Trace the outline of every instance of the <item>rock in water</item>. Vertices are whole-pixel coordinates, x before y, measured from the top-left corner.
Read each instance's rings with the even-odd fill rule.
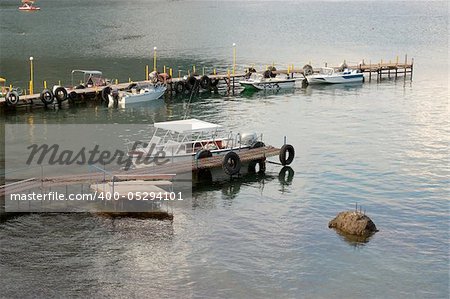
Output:
[[[369,217],[362,213],[357,211],[345,211],[338,214],[334,219],[329,222],[328,227],[331,228],[335,228],[345,233],[353,235],[362,236],[368,236],[378,231],[375,225]]]

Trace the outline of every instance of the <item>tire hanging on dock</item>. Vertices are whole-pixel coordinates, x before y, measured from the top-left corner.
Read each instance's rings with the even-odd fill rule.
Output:
[[[19,100],[19,94],[15,91],[10,91],[6,93],[5,99],[7,106],[13,107],[18,104]]]
[[[206,89],[204,90],[209,90],[211,87],[211,80],[207,75],[203,75],[200,79],[200,84],[201,88]]]
[[[289,144],[286,144],[281,147],[279,155],[279,159],[281,163],[283,166],[290,165],[292,162],[295,156],[295,151],[293,146]]]
[[[250,149],[260,148],[265,146],[264,142],[260,141],[257,141],[253,143],[250,147]]]
[[[68,94],[66,89],[65,88],[60,86],[61,87],[57,87],[54,91],[54,95],[56,99],[59,104],[64,101],[68,98]]]
[[[52,104],[54,100],[54,96],[52,92],[48,89],[44,89],[40,94],[40,98],[42,102],[46,105]]]
[[[312,75],[314,71],[313,70],[312,66],[308,64],[307,64],[303,66],[303,74],[306,76]]]
[[[211,151],[210,151],[206,149],[201,149],[203,150],[198,151],[195,156],[196,161],[197,160],[205,158],[212,157],[212,155]]]
[[[186,81],[185,86],[187,90],[191,91],[196,85],[197,83],[197,79],[192,75],[190,76],[186,79]]]
[[[223,160],[222,166],[223,168],[225,173],[231,176],[239,173],[241,166],[241,162],[240,158],[238,154],[232,151],[229,151],[225,156]]]
[[[78,99],[78,95],[77,92],[73,91],[71,91],[68,96],[70,101],[74,101]]]
[[[174,85],[175,93],[178,94],[182,94],[185,90],[185,85],[183,81],[177,81]]]
[[[112,90],[110,86],[106,86],[106,87],[102,89],[101,93],[101,97],[103,101],[107,103],[109,102],[109,97],[107,96],[111,93],[111,89]]]

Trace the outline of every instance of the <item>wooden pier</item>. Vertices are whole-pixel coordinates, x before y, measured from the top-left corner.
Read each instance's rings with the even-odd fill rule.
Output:
[[[248,73],[241,72],[237,73],[228,71],[226,74],[205,74],[201,75],[191,74],[186,78],[185,77],[171,78],[167,73],[159,74],[158,82],[167,86],[167,93],[172,94],[183,94],[190,95],[201,90],[218,90],[218,88],[225,90],[229,94],[237,88],[239,79],[245,77]],[[11,105],[11,101],[6,101],[4,97],[0,99],[0,106],[4,106],[9,108],[33,106],[51,107],[67,100],[71,102],[82,100],[99,100],[107,101],[103,95],[103,90],[106,88],[121,90],[128,90],[134,83],[141,84],[145,84],[154,83],[154,81],[139,81],[111,84],[107,86],[96,86],[79,89],[65,88],[67,95],[63,98],[56,99],[56,96],[52,94],[52,99],[45,101],[42,94],[20,95],[15,103]],[[385,63],[382,59],[379,63],[367,63],[363,61],[357,65],[350,65],[345,67],[358,70],[368,75],[368,81],[371,82],[372,76],[376,76],[377,82],[381,80],[383,76],[392,77],[396,79],[402,74],[405,81],[408,73],[411,79],[413,74],[414,58],[408,62],[407,55],[404,62],[399,62],[397,57],[395,62],[390,61]],[[307,67],[313,72],[318,72],[320,68],[313,68],[309,65],[306,65],[302,68],[295,68],[292,64],[286,69],[275,69],[270,68],[273,74],[283,74],[292,77],[300,76],[305,77],[305,68]],[[337,70],[342,69],[343,65],[333,68]],[[303,80],[302,86],[306,86],[306,80]],[[54,92],[48,88],[47,91]]]
[[[107,175],[99,172],[95,173],[88,173],[73,175],[68,175],[51,177],[31,178],[23,180],[17,179],[17,181],[0,186],[0,196],[4,196],[11,193],[22,193],[34,189],[46,190],[53,187],[83,184],[91,184],[94,182],[101,182],[105,183],[113,181],[126,181],[139,179],[141,180],[150,179],[154,180],[157,179],[166,181],[172,178],[173,174],[194,173],[207,169],[220,168],[223,166],[224,155],[214,155],[216,156],[198,159],[193,159],[190,164],[189,161],[169,163],[163,165],[146,167],[125,171],[120,171],[112,172]],[[266,158],[280,155],[281,148],[268,146],[258,148],[239,151],[235,151],[243,164],[255,161],[260,161],[265,162]],[[8,178],[9,182],[14,179]]]

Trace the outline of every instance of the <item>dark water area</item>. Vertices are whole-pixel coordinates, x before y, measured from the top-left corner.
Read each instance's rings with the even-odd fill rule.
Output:
[[[5,124],[83,124],[87,123],[150,124],[158,121],[182,119],[188,108],[192,117],[223,124],[234,131],[260,132],[266,144],[281,145],[285,135],[296,150],[293,181],[280,180],[280,166],[268,164],[266,174],[194,187],[192,199],[175,205],[173,222],[124,218],[115,220],[86,214],[32,215],[16,217],[0,223],[0,295],[9,298],[37,297],[54,298],[64,297],[313,298],[449,298],[449,183],[448,34],[448,2],[361,1],[299,2],[145,1],[42,1],[37,2],[42,11],[30,14],[18,12],[16,1],[3,1],[0,5],[1,29],[0,76],[19,86],[25,86],[28,79],[28,57],[34,56],[37,81],[69,82],[71,69],[101,69],[107,77],[123,80],[143,78],[145,65],[152,65],[153,47],[158,47],[158,66],[168,65],[175,69],[230,68],[232,63],[232,44],[236,43],[239,70],[253,64],[259,70],[272,63],[283,69],[290,63],[300,67],[309,62],[316,66],[340,64],[345,58],[350,63],[403,59],[405,54],[415,59],[413,80],[391,79],[357,85],[297,88],[291,91],[224,94],[203,94],[190,100],[185,97],[169,97],[138,107],[113,108],[83,103],[56,110],[30,109],[0,115]],[[340,211],[354,208],[357,201],[381,230],[366,243],[355,243],[327,228],[327,223]],[[23,143],[29,142],[31,136],[23,136]]]

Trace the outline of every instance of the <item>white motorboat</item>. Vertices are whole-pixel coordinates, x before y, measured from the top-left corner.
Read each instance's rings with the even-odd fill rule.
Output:
[[[352,83],[362,83],[364,78],[363,73],[359,73],[357,70],[353,70],[345,69],[341,72],[337,72],[332,68],[326,67],[322,67],[319,74],[313,74],[305,77],[309,84],[329,84]]]
[[[118,92],[119,103],[122,103],[126,105],[147,102],[159,99],[162,95],[163,96],[166,90],[166,87],[162,85],[158,85],[148,84],[144,85],[138,84],[127,91],[122,91]],[[115,91],[108,95],[110,104],[114,102]]]
[[[22,11],[36,11],[40,10],[40,7],[37,7],[33,5],[35,1],[33,0],[22,0],[22,4],[18,9]]]
[[[259,90],[277,90],[287,88],[294,88],[295,86],[296,79],[290,78],[284,78],[286,79],[281,78],[271,77],[267,78],[261,74],[256,73],[252,73],[248,79],[239,81],[240,85],[246,89]]]
[[[240,133],[228,132],[220,125],[196,119],[188,119],[175,121],[159,122],[154,124],[155,131],[149,142],[139,147],[136,142],[128,142],[128,144],[133,144],[133,148],[128,150],[128,155],[132,160],[135,167],[150,166],[145,163],[137,162],[144,160],[151,161],[163,154],[165,158],[169,158],[172,161],[192,161],[193,158],[198,159],[220,154],[225,154],[231,151],[251,149],[265,146],[261,139],[256,133]]]

